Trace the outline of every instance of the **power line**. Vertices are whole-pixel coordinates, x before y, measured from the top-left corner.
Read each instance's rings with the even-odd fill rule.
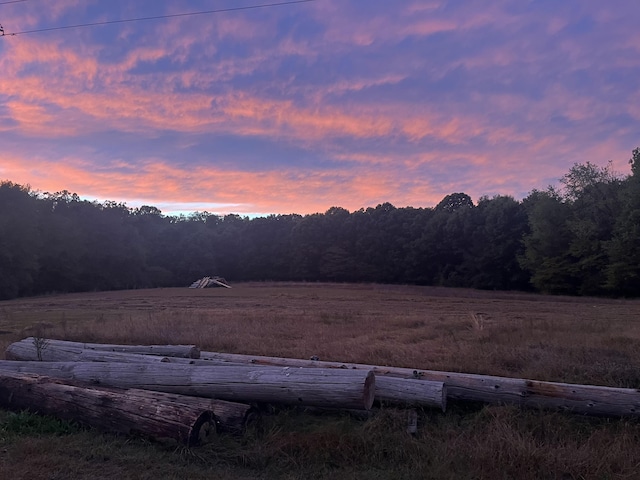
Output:
[[[19,3],[27,1],[28,0],[14,0],[10,1],[6,1],[0,2],[0,5],[8,4]]]
[[[0,36],[13,36],[67,29],[124,23],[181,17],[202,15],[229,12],[274,7],[312,2],[317,0],[292,0],[288,1],[254,5],[221,9],[171,14],[156,16],[106,21],[79,24],[46,28],[8,33],[1,31]],[[15,3],[27,0],[14,0],[6,3]]]

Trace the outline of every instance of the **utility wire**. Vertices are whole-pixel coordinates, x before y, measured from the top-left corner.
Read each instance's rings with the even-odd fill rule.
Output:
[[[292,0],[288,1],[254,5],[221,9],[193,12],[180,13],[155,16],[116,20],[96,22],[63,26],[7,33],[2,30],[0,25],[0,36],[13,36],[44,32],[67,29],[124,23],[182,17],[211,14],[227,12],[247,10],[306,3],[312,2],[317,0]],[[27,0],[13,0],[14,1],[5,3],[12,3]]]
[[[28,0],[13,0],[11,1],[4,1],[0,2],[0,5],[11,4],[15,3],[19,3],[27,1]]]

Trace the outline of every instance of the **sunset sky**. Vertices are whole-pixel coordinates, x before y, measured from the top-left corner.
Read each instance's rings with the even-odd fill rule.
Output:
[[[6,35],[0,39],[0,177],[46,193],[67,189],[89,200],[126,202],[127,206],[154,205],[166,213],[201,211],[250,215],[323,212],[335,205],[352,211],[390,201],[395,206],[433,207],[447,194],[464,191],[476,201],[480,196],[502,194],[521,199],[533,189],[553,184],[576,163],[589,161],[628,174],[632,149],[640,145],[640,2],[588,0],[435,0],[318,0],[301,3],[33,33],[20,33],[56,27],[253,6],[268,3],[257,0],[27,0],[0,3],[0,22]]]

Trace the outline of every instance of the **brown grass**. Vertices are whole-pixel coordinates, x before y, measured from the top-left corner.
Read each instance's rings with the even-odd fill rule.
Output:
[[[320,359],[531,378],[545,380],[640,388],[640,301],[561,297],[403,286],[252,283],[237,285],[232,289],[165,289],[64,295],[0,302],[0,348],[29,335],[89,342],[124,343],[194,343],[204,350],[303,358],[318,355]],[[268,419],[265,429],[243,439],[221,439],[219,444],[201,448],[195,458],[132,441],[131,450],[157,456],[159,462],[176,462],[205,476],[215,472],[228,478],[499,478],[631,478],[640,470],[640,460],[625,452],[640,451],[640,426],[634,421],[577,418],[550,412],[521,411],[511,407],[454,407],[445,415],[427,411],[421,413],[419,435],[407,437],[405,413],[387,409],[366,423],[343,417],[319,419],[291,412]],[[5,441],[13,462],[26,460],[16,454],[39,440],[28,434]],[[40,454],[66,458],[64,445],[52,449],[33,448]],[[128,450],[120,445],[108,451],[121,464]],[[70,437],[90,436],[99,447],[105,441],[85,432]],[[136,478],[124,461],[124,477]]]

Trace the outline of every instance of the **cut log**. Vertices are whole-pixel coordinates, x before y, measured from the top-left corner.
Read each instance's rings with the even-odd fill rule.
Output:
[[[56,345],[49,345],[44,352],[39,353],[33,342],[22,341],[13,343],[7,347],[5,354],[10,360],[36,361],[40,358],[44,361],[70,361],[81,362],[86,361],[133,363],[167,363],[194,364],[204,366],[211,366],[211,361],[169,357],[89,350],[72,347]],[[376,382],[375,400],[386,403],[417,406],[436,407],[445,411],[446,405],[446,390],[442,382],[435,382],[396,378],[386,378],[381,382]],[[231,362],[224,362],[225,367]]]
[[[16,349],[35,349],[37,355],[50,358],[51,354],[54,350],[59,350],[70,349],[73,351],[78,349],[111,352],[129,353],[197,359],[200,355],[199,349],[194,345],[118,345],[75,342],[53,339],[45,339],[32,337],[28,337],[12,344],[11,346]]]
[[[216,417],[212,409],[213,404],[208,400],[180,395],[134,389],[129,390],[82,385],[78,383],[71,384],[62,380],[34,374],[5,372],[0,372],[0,406],[12,410],[28,410],[74,421],[104,430],[128,434],[136,433],[156,439],[163,438],[171,438],[190,446],[208,442],[216,435]],[[229,406],[223,405],[224,411],[230,411]],[[243,410],[251,408],[243,405]]]
[[[0,360],[0,370],[34,373],[60,378],[88,382],[92,384],[159,391],[242,402],[257,402],[370,410],[374,400],[375,380],[374,372],[363,370],[308,369],[250,366],[202,366],[169,364],[149,364],[77,362],[25,362]]]
[[[248,427],[259,425],[261,421],[261,414],[259,409],[253,406],[240,403],[221,400],[210,400],[215,416],[217,428],[222,432],[237,434],[243,434]]]
[[[376,376],[376,389],[375,400],[384,403],[388,403],[405,406],[440,408],[443,412],[446,410],[447,390],[445,384],[441,382],[423,380]]]
[[[6,358],[10,360],[29,361],[62,362],[72,361],[83,362],[105,362],[128,363],[164,363],[193,364],[198,360],[189,358],[117,352],[96,350],[86,350],[78,347],[54,345],[48,345],[44,350],[40,350],[31,342],[20,341],[11,344],[6,348],[5,353]]]
[[[382,366],[273,357],[232,354],[213,352],[201,352],[201,361],[206,360],[219,364],[244,362],[248,364],[278,366],[323,368],[324,369],[359,370],[374,371],[378,384],[382,378],[391,377],[420,379],[445,383],[447,400],[462,401],[483,402],[491,404],[513,404],[525,407],[559,410],[572,413],[601,416],[640,416],[640,390],[623,388],[573,384],[494,376]]]

